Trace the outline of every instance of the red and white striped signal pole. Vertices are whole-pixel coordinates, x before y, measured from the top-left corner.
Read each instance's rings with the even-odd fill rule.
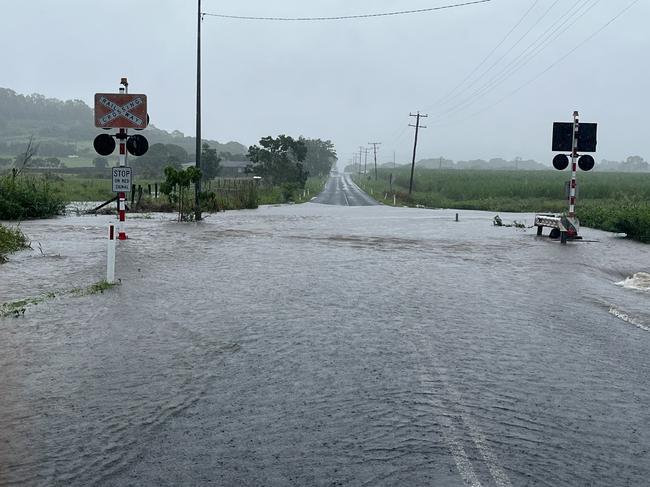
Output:
[[[573,116],[572,150],[571,159],[571,164],[572,172],[570,185],[569,206],[569,212],[568,216],[571,220],[575,218],[575,213],[576,193],[577,185],[576,181],[577,171],[578,149],[579,123],[579,115],[578,111],[574,111]]]
[[[119,192],[118,197],[118,215],[119,219],[118,234],[118,240],[126,240],[127,236],[125,230],[126,199],[125,192]],[[118,137],[119,141],[119,167],[126,167],[127,153],[126,148],[127,130],[128,129],[120,128]],[[122,78],[120,84],[122,85],[118,91],[122,94],[128,94],[128,83],[127,78]]]

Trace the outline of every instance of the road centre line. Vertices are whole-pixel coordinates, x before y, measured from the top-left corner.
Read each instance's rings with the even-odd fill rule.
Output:
[[[458,412],[460,418],[469,431],[470,436],[474,444],[481,455],[497,487],[512,487],[509,477],[500,465],[496,456],[489,446],[485,436],[473,419],[466,414]],[[468,487],[481,487],[480,483],[465,450],[458,440],[459,437],[454,426],[448,416],[440,415],[443,426],[443,435],[453,457],[460,475]],[[444,395],[454,403],[459,405],[463,404],[461,395],[450,383],[444,375],[443,370],[436,362],[435,353],[426,353],[425,356],[429,358],[443,389]],[[420,380],[423,385],[435,383],[432,376],[426,373],[420,373]],[[410,340],[411,345],[418,356],[423,356],[415,340]],[[435,404],[430,395],[426,394],[432,406],[442,409],[442,404]],[[420,341],[428,339],[413,329],[419,335]],[[445,426],[450,433],[446,435]]]

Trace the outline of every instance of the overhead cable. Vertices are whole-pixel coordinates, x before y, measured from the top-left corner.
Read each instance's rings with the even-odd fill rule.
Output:
[[[467,6],[491,2],[493,0],[477,0],[468,2],[452,4],[434,7],[419,9],[377,13],[320,17],[274,17],[252,16],[229,15],[225,14],[204,12],[200,15],[228,19],[252,21],[275,21],[294,22],[329,21],[352,20],[402,15],[423,13]]]
[[[502,83],[530,62],[551,44],[554,40],[571,27],[585,15],[589,11],[602,0],[577,0],[572,7],[559,18],[560,24],[554,24],[549,27],[512,60],[486,81],[479,86],[476,90],[463,100],[446,109],[442,110],[436,114],[436,118],[443,118],[446,114],[457,111],[473,104]],[[579,10],[573,11],[577,6]],[[583,12],[580,11],[586,8]]]
[[[571,49],[533,77],[495,102],[465,117],[463,121],[483,113],[488,110],[496,106],[519,92],[537,80],[552,69],[561,63],[575,52],[594,38],[622,16],[636,4],[641,0],[634,0],[621,10],[613,17],[590,35],[585,38]],[[443,120],[435,124],[441,126],[447,125]]]
[[[516,24],[511,29],[469,74],[448,93],[435,103],[435,105],[439,105],[445,102],[453,95],[475,74],[504,43],[524,20],[537,4],[540,0],[534,0],[530,7],[526,11]]]

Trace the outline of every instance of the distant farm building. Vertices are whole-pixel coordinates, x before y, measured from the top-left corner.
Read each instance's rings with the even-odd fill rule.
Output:
[[[246,168],[250,163],[250,161],[242,161],[222,160],[220,163],[221,168],[219,173],[219,177],[226,178],[251,177],[252,175],[246,172]]]

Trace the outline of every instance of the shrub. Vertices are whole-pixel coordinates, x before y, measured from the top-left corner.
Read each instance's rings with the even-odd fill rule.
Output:
[[[0,224],[0,263],[6,262],[6,254],[25,248],[29,246],[26,236],[17,228],[9,228]]]
[[[17,177],[10,176],[0,177],[0,220],[18,220],[34,218],[45,218],[64,213],[65,203],[58,193],[53,189],[48,181],[41,178],[21,176]]]

